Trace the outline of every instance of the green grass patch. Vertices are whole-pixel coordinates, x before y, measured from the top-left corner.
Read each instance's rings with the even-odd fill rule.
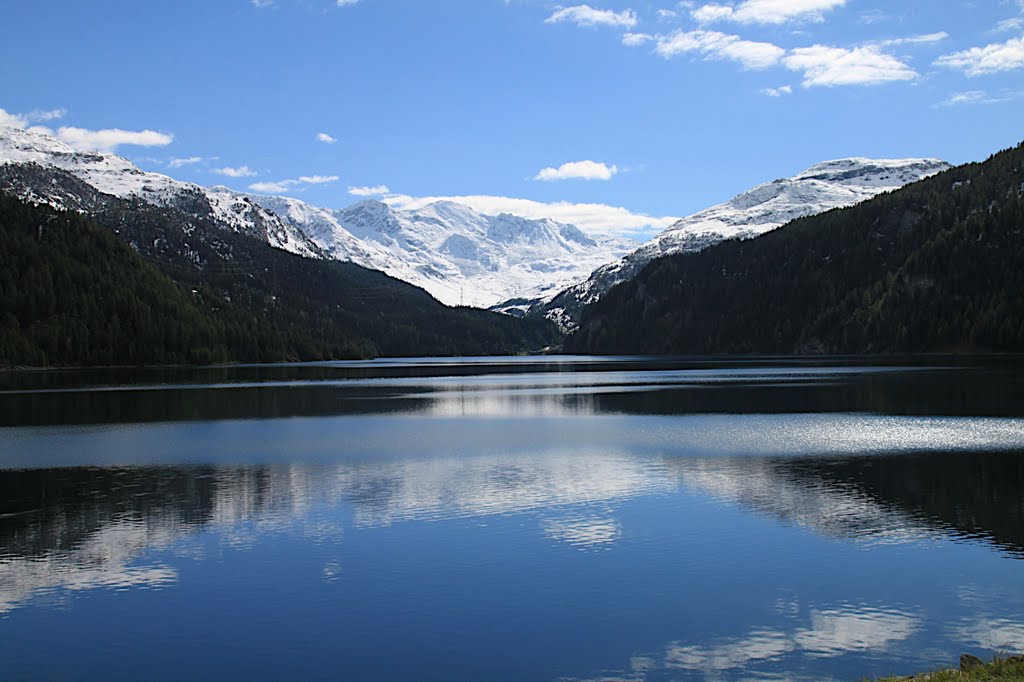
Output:
[[[992,662],[983,662],[962,657],[960,669],[939,670],[910,676],[900,676],[881,678],[875,682],[925,682],[967,682],[997,680],[1015,680],[1024,681],[1024,656],[1015,656],[1011,657],[996,657]]]

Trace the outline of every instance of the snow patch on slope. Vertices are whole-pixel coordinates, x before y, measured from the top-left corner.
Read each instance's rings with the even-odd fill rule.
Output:
[[[182,182],[165,175],[141,170],[125,158],[109,153],[76,151],[60,140],[44,132],[10,127],[0,127],[0,164],[36,164],[65,170],[99,191],[123,199],[138,199],[153,205],[178,209],[191,214],[209,214],[226,228],[261,238],[275,247],[308,257],[319,257],[317,250],[303,233],[272,213],[252,204],[247,198],[223,187],[207,188],[191,183]]]

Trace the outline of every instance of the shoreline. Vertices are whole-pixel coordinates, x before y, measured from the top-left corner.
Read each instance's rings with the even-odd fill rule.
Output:
[[[960,659],[958,668],[940,669],[929,672],[919,673],[907,676],[893,676],[878,678],[873,682],[938,682],[997,680],[1024,680],[1024,655],[1006,656],[996,656],[992,661],[984,661],[970,654],[962,654]]]

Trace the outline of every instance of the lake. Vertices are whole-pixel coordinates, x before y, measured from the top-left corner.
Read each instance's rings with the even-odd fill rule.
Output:
[[[858,679],[954,665],[965,651],[981,656],[1024,651],[1024,363],[1002,359],[740,359],[551,357],[394,360],[261,366],[0,373],[0,654],[4,679],[608,680]]]

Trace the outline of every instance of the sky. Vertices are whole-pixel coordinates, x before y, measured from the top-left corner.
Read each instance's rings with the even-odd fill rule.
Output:
[[[1024,0],[589,0],[588,4],[539,0],[123,0],[5,0],[0,48],[0,122],[46,127],[76,148],[114,151],[148,170],[205,185],[292,196],[335,209],[369,197],[412,209],[436,198],[455,198],[479,209],[574,222],[592,234],[652,235],[678,218],[720,202],[761,182],[794,174],[819,161],[850,156],[942,158],[953,163],[977,161],[1024,138]]]

